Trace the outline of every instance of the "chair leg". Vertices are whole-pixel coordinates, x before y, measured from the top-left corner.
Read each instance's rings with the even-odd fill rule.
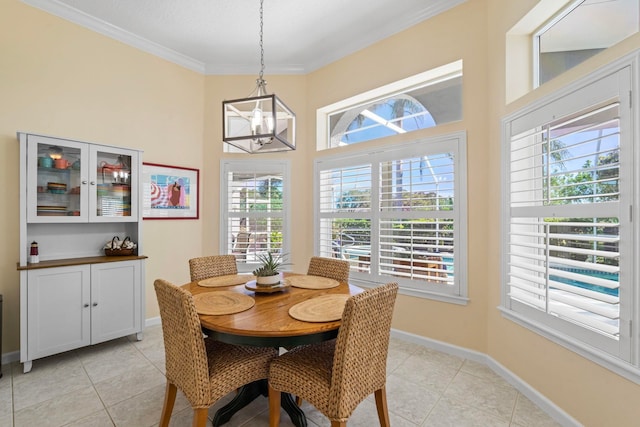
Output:
[[[205,427],[208,417],[208,409],[210,408],[198,408],[194,410],[192,426],[195,427]]]
[[[163,407],[161,414],[161,419],[158,427],[168,427],[170,420],[176,397],[177,388],[174,384],[167,382],[166,387],[165,393],[165,397]]]
[[[302,402],[302,401],[301,397],[297,396],[296,395],[295,402],[297,406],[301,406]]]
[[[269,427],[278,427],[280,420],[281,394],[281,393],[273,388],[269,384],[268,389],[269,415]]]
[[[384,384],[380,389],[376,390],[374,394],[375,398],[378,415],[381,427],[389,427],[390,425],[386,396],[386,388]]]
[[[346,427],[347,425],[346,421],[331,421],[331,427]]]

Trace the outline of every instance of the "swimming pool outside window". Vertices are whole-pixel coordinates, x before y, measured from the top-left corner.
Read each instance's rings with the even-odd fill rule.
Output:
[[[630,100],[631,66],[618,68],[560,94],[505,121],[504,162],[505,185],[504,194],[503,308],[507,315],[571,348],[585,351],[597,361],[609,366],[616,366],[607,362],[611,356],[630,363],[639,344],[631,332],[634,308],[634,278],[636,274],[633,247],[634,175]]]

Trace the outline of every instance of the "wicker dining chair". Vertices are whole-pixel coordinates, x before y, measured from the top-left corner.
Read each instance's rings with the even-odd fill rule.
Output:
[[[330,278],[342,282],[348,282],[350,267],[349,261],[330,258],[318,257],[313,256],[310,261],[307,274],[310,275],[320,276]]]
[[[238,273],[235,255],[215,255],[213,256],[208,256],[193,258],[189,260],[190,274],[192,282],[214,277],[229,275],[233,275]]]
[[[332,427],[346,427],[348,419],[359,403],[374,392],[380,426],[389,427],[389,420],[385,390],[386,378],[386,365],[393,308],[398,289],[397,283],[389,283],[366,291],[347,299],[343,313],[341,324],[337,339],[294,348],[273,360],[269,370],[269,419],[270,427],[278,427],[280,415],[281,392],[286,392],[300,397],[313,405],[330,420]]]
[[[159,426],[168,427],[178,388],[182,390],[194,410],[193,427],[202,427],[206,425],[209,407],[222,397],[246,384],[267,378],[269,362],[278,354],[275,349],[267,347],[255,347],[231,345],[212,340],[204,340],[199,319],[192,296],[189,292],[162,279],[156,279],[154,285],[159,305],[164,341],[167,379],[164,403]]]

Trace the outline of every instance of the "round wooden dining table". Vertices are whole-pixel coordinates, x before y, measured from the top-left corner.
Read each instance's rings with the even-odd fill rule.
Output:
[[[297,320],[290,316],[289,309],[297,304],[318,296],[337,294],[352,296],[362,292],[362,289],[344,282],[333,288],[317,289],[300,288],[291,286],[277,292],[263,293],[247,289],[244,284],[220,287],[206,287],[198,285],[198,282],[192,282],[182,286],[195,296],[206,292],[231,291],[247,295],[255,299],[255,305],[247,310],[232,314],[216,315],[199,314],[203,331],[209,338],[231,344],[281,348],[288,348],[332,339],[337,336],[340,325],[340,319],[326,322],[309,322]],[[229,420],[233,414],[260,395],[266,395],[266,381],[259,384],[253,384],[243,387],[231,402],[217,412],[213,421],[213,427],[223,424]],[[306,417],[290,395],[282,394],[282,405],[294,424],[299,427],[306,427]],[[285,273],[285,278],[296,275],[292,273]]]

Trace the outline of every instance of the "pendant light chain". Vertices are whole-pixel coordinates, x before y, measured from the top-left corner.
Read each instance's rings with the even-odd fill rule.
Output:
[[[263,80],[264,68],[264,59],[263,36],[263,0],[260,0],[260,29],[259,36],[260,36],[259,40],[261,63],[261,67],[259,75],[259,79],[262,81]]]
[[[257,95],[259,96],[266,95],[266,82],[263,78],[265,65],[264,64],[264,58],[263,35],[263,0],[260,0],[260,9],[259,13],[260,17],[259,43],[260,49],[260,60],[261,66],[259,74],[259,78],[257,80]]]

